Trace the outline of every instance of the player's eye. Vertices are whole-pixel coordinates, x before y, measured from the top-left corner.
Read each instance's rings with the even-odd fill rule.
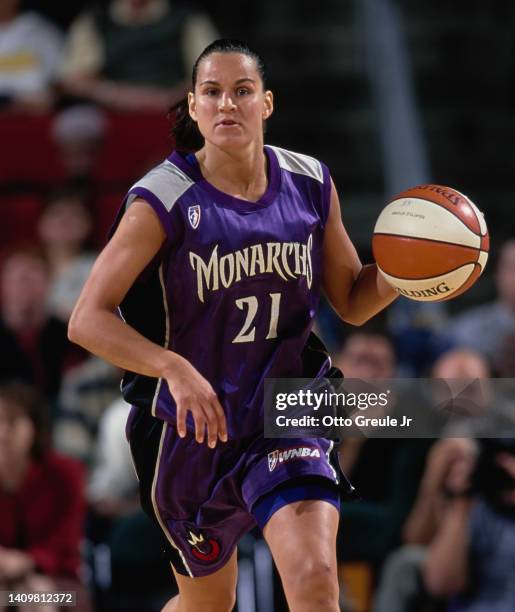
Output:
[[[237,94],[238,96],[242,96],[246,95],[250,93],[250,90],[247,88],[243,87],[237,89]]]
[[[217,95],[218,91],[216,88],[207,88],[204,93],[209,96],[213,96]]]

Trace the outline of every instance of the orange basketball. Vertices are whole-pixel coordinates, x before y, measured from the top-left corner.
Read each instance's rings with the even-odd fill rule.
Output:
[[[470,288],[481,274],[487,262],[489,247],[489,236],[483,214],[465,195],[449,187],[429,184],[415,187],[401,193],[391,200],[381,213],[375,225],[372,246],[375,259],[382,275],[397,291],[408,298],[420,301],[442,301],[455,297]]]

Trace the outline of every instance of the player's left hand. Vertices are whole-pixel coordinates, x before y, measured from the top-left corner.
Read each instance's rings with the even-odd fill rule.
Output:
[[[177,426],[178,433],[183,438],[186,434],[186,419],[187,411],[191,412],[195,425],[195,436],[198,443],[204,442],[206,427],[208,445],[212,448],[216,447],[217,437],[223,442],[227,442],[227,425],[224,411],[212,386],[189,361],[175,353],[171,353],[174,359],[164,375],[176,404]]]

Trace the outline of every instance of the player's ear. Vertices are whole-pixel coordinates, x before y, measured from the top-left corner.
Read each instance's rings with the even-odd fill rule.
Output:
[[[191,118],[195,121],[197,122],[195,97],[193,92],[188,92],[188,111]]]
[[[264,100],[263,111],[262,116],[264,121],[269,118],[273,112],[274,105],[273,104],[273,93],[269,90],[267,90],[264,95]]]

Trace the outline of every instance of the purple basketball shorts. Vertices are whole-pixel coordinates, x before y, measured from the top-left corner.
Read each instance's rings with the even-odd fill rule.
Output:
[[[199,444],[190,432],[183,438],[179,437],[175,427],[150,415],[148,411],[133,406],[127,424],[127,434],[140,484],[140,495],[143,508],[159,526],[166,537],[165,549],[168,558],[177,572],[190,577],[206,576],[220,569],[230,558],[240,538],[257,525],[256,516],[263,517],[263,499],[276,488],[290,480],[294,483],[312,479],[334,490],[338,482],[338,469],[330,463],[331,441],[321,438],[265,439],[261,433],[253,437],[220,443],[212,450],[205,443]],[[281,501],[272,500],[266,519],[281,506]],[[254,505],[260,506],[259,515],[253,516]],[[307,499],[320,498],[312,492]],[[334,498],[334,493],[327,500]]]

